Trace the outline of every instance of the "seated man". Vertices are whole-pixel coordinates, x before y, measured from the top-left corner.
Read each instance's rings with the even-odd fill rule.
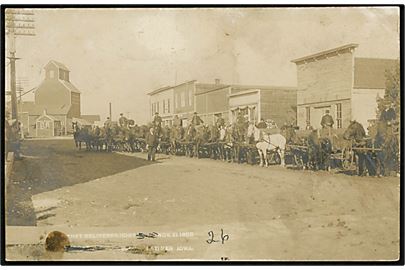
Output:
[[[156,132],[158,136],[160,135],[161,131],[162,118],[160,117],[158,112],[155,112],[155,115],[152,122],[153,127],[156,129]]]
[[[191,123],[195,126],[199,126],[199,125],[204,123],[204,121],[198,116],[197,112],[194,112],[194,114],[192,118]]]
[[[112,124],[111,119],[110,121],[110,117],[107,117],[107,119],[104,123],[104,127],[108,129],[111,128]]]
[[[256,127],[260,129],[264,129],[267,128],[267,125],[263,118],[261,118],[261,119],[256,125]]]
[[[119,124],[120,127],[124,127],[125,129],[127,126],[128,120],[124,115],[123,117],[123,113],[120,113]]]
[[[219,129],[223,127],[225,127],[225,121],[222,117],[222,114],[218,113],[220,114],[216,114],[216,118],[217,117],[215,124],[216,122],[216,127]]]
[[[174,119],[173,120],[173,126],[177,128],[178,127],[182,126],[182,120],[177,116],[179,115],[175,115]]]

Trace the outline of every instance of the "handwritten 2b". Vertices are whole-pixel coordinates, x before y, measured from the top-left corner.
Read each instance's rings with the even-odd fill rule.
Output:
[[[223,229],[221,227],[221,231],[220,240],[214,240],[215,236],[213,231],[209,231],[208,233],[209,239],[205,241],[209,244],[211,244],[215,242],[221,242],[223,245],[225,242],[225,241],[229,240],[229,235],[225,234],[224,233]]]

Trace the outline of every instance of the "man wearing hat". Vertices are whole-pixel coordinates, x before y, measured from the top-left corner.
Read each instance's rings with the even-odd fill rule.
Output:
[[[176,115],[175,116],[173,120],[173,126],[177,128],[178,127],[182,126],[182,120],[178,117],[180,116]]]
[[[128,119],[122,114],[124,113],[120,113],[120,117],[118,121],[120,126],[120,127],[125,128],[126,128],[128,124]]]
[[[104,123],[104,127],[107,129],[111,128],[111,124],[112,125],[110,117],[107,117],[107,119]]]
[[[331,112],[328,110],[326,110],[324,115],[321,120],[321,126],[324,128],[332,128],[334,124],[334,121],[331,115],[329,113]]]
[[[158,112],[155,112],[154,119],[153,117],[152,123],[153,127],[154,127],[157,134],[159,136],[161,130],[162,118],[160,117]]]
[[[219,129],[225,126],[225,121],[222,117],[222,115],[223,114],[219,113],[217,114],[216,115],[216,127]]]
[[[326,110],[324,115],[321,120],[321,124],[322,128],[320,131],[321,137],[328,136],[330,137],[332,134],[332,130],[334,123],[334,121],[332,117],[329,113],[331,111],[327,110]]]
[[[204,123],[204,121],[198,116],[197,112],[194,112],[194,114],[192,118],[191,123],[195,126],[199,126],[199,125]]]
[[[256,125],[257,128],[262,129],[266,129],[267,127],[267,125],[263,118],[261,118],[261,119]]]
[[[396,113],[393,107],[393,103],[387,100],[385,100],[384,103],[384,109],[381,113],[380,117],[380,121],[382,121],[386,123],[387,124],[389,124],[396,119]]]
[[[158,144],[158,134],[156,133],[154,128],[150,128],[148,133],[146,136],[146,141],[148,152],[148,161],[155,161],[155,155]]]

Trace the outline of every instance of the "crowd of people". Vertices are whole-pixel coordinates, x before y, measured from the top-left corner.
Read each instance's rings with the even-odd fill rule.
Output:
[[[213,124],[208,124],[203,121],[196,111],[194,112],[187,127],[183,127],[182,119],[177,115],[174,116],[171,129],[176,129],[181,128],[186,130],[203,128],[207,131],[212,130],[218,131],[218,138],[220,129],[228,129],[233,128],[234,132],[239,134],[240,141],[252,142],[254,140],[252,131],[253,127],[264,129],[271,129],[276,128],[276,124],[272,121],[266,121],[263,119],[255,124],[252,122],[248,121],[247,116],[240,113],[239,111],[234,124],[226,123],[226,122],[221,113],[215,114],[215,120]],[[148,127],[148,133],[144,136],[148,152],[148,160],[155,160],[155,155],[160,142],[161,142],[165,132],[169,127],[163,125],[163,120],[157,111]],[[123,129],[127,129],[136,128],[134,121],[127,119],[121,112],[118,122],[118,126]],[[104,128],[108,129],[112,127],[112,120],[108,117],[104,124]],[[249,139],[245,134],[252,134]]]
[[[359,175],[378,175],[376,167],[381,167],[381,174],[388,175],[393,171],[397,171],[398,157],[398,141],[389,132],[393,132],[396,121],[396,115],[392,105],[387,103],[377,122],[368,127],[368,135],[364,130],[361,124],[352,119],[350,126],[358,133],[356,129],[360,129],[361,137],[345,138],[345,143],[350,142],[350,146],[354,150],[353,154],[358,167],[357,171]],[[247,117],[240,112],[233,123],[227,123],[221,114],[217,114],[214,123],[206,124],[195,111],[185,130],[197,127],[204,127],[206,131],[213,130],[231,130],[233,143],[239,143],[247,145],[256,145],[261,138],[254,137],[254,130],[259,130],[269,133],[279,133],[283,134],[290,145],[297,144],[297,127],[292,124],[287,123],[279,129],[273,121],[261,119],[259,122],[255,123],[248,121]],[[306,156],[307,164],[311,164],[311,154],[315,156],[312,163],[312,168],[327,168],[331,166],[323,163],[322,154],[326,155],[329,163],[329,157],[337,151],[344,158],[343,148],[339,148],[333,135],[337,138],[334,119],[327,110],[320,120],[321,129],[317,130],[308,124],[306,129],[310,131],[305,138],[300,140],[298,144],[301,144],[299,150],[295,152],[302,156]],[[173,119],[172,127],[163,126],[163,122],[158,113],[155,113],[145,138],[148,154],[148,160],[155,160],[155,155],[165,136],[165,131],[176,129],[182,126],[182,120],[176,115]],[[132,123],[121,114],[118,123],[121,128],[130,128]],[[224,136],[223,140],[217,139],[219,143],[224,142]],[[105,123],[109,126],[109,118]],[[207,140],[206,142],[210,143],[214,140]],[[343,140],[342,136],[338,137]]]

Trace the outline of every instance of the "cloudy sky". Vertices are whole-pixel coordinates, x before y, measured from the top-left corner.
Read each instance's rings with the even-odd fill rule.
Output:
[[[355,56],[383,58],[399,58],[398,8],[325,8],[209,9],[74,9],[49,9],[35,10],[36,36],[17,38],[17,56],[22,58],[17,65],[17,78],[29,81],[23,86],[27,90],[39,84],[44,78],[43,66],[51,59],[64,63],[71,71],[71,82],[82,91],[82,114],[100,114],[103,119],[108,115],[108,102],[113,103],[113,118],[123,111],[140,123],[147,121],[149,116],[148,92],[160,87],[195,79],[201,82],[212,82],[218,77],[223,83],[292,86],[296,86],[296,67],[290,60],[349,43],[359,43]],[[32,100],[34,95],[27,93],[24,100]]]

